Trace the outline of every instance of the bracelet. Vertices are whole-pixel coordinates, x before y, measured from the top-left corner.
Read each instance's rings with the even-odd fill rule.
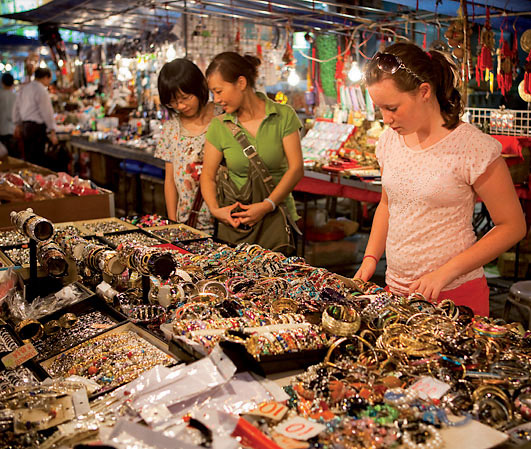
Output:
[[[265,198],[264,201],[266,201],[270,203],[272,207],[272,211],[274,211],[276,208],[277,207],[274,201],[269,198]]]
[[[378,263],[378,259],[375,256],[371,255],[365,255],[362,260],[363,261],[368,258],[370,258],[374,259],[376,263]]]

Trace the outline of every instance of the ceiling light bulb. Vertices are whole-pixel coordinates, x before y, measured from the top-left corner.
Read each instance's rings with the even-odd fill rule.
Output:
[[[41,68],[46,68],[47,66],[46,62],[43,60],[41,60],[39,66]]]
[[[363,75],[359,67],[357,62],[354,62],[351,67],[348,73],[348,78],[353,82],[357,82],[361,81]]]
[[[175,59],[176,57],[176,51],[173,45],[169,45],[166,54],[166,59],[167,61],[171,61]]]
[[[59,59],[58,64],[59,67],[63,67],[64,63],[62,59]]]
[[[296,86],[300,81],[300,77],[295,70],[291,70],[287,80],[289,85],[294,86]]]
[[[41,47],[40,52],[41,55],[45,56],[49,54],[49,50],[45,47]]]
[[[5,70],[9,72],[10,71],[11,71],[13,67],[11,67],[13,66],[9,63],[5,65]]]

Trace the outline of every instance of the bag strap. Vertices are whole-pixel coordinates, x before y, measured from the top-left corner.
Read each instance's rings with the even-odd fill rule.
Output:
[[[253,145],[249,141],[245,134],[236,124],[231,121],[224,121],[223,123],[228,127],[234,137],[238,142],[241,145],[244,155],[248,158],[249,162],[258,173],[269,195],[271,194],[275,187],[275,184],[271,175],[267,167]],[[286,209],[284,202],[281,202],[278,206],[282,211],[294,230],[300,235],[302,235],[302,233],[293,219]]]
[[[203,197],[199,186],[190,210],[188,220],[187,218],[186,225],[196,228],[199,212],[203,204]]]

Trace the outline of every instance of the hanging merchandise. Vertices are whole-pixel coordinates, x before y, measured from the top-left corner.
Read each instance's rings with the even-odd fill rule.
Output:
[[[365,101],[367,112],[367,120],[370,121],[374,121],[375,119],[375,110],[371,97],[370,97],[368,89],[366,89],[365,92]]]
[[[335,79],[336,79],[337,99],[338,103],[342,104],[340,92],[345,83],[346,76],[345,75],[345,70],[344,58],[350,58],[350,51],[348,51],[343,57],[341,49],[341,45],[338,43],[337,49],[338,55],[336,64],[336,68]]]
[[[498,59],[497,78],[497,82],[502,94],[505,95],[511,88],[513,80],[512,53],[510,49],[507,41],[505,41],[503,34],[503,29],[501,29],[501,35],[499,43],[499,47],[497,51]]]
[[[480,42],[481,48],[476,67],[476,78],[478,86],[480,85],[480,80],[483,79],[483,73],[485,81],[489,81],[492,75],[491,73],[493,66],[492,54],[494,50],[495,43],[494,38],[494,33],[492,30],[490,22],[490,8],[487,8],[485,25],[481,31],[480,36]]]
[[[336,63],[335,59],[329,60],[330,58],[334,58],[337,54],[337,37],[334,35],[329,34],[325,35],[321,35],[317,36],[316,41],[318,59],[328,61],[319,63],[320,67],[320,72],[321,84],[324,94],[329,97],[336,98],[336,84],[335,79],[336,67]]]
[[[459,8],[458,13],[458,18],[452,22],[447,30],[444,34],[448,41],[448,45],[453,49],[452,56],[460,60],[464,57],[464,39],[465,35],[464,30],[465,23],[462,12],[461,8]],[[469,36],[472,32],[472,24],[469,24]]]
[[[282,57],[282,61],[284,62],[287,67],[295,67],[296,61],[293,52],[291,43],[292,37],[291,29],[289,25],[288,25],[286,29],[287,40],[286,41],[286,48],[284,53]]]
[[[523,92],[527,95],[531,95],[531,51],[530,51],[528,56],[526,59],[526,63],[524,67],[525,72],[524,76],[523,87]],[[521,92],[520,95],[522,96]]]

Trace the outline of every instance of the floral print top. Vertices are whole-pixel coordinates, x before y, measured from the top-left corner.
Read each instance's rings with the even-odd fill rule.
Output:
[[[178,222],[184,223],[188,220],[192,206],[199,188],[199,181],[203,160],[203,148],[208,125],[200,135],[191,136],[182,125],[178,117],[173,117],[164,123],[161,135],[154,156],[173,164],[174,179],[178,195],[176,217]],[[203,202],[198,217],[196,228],[208,232],[213,232],[213,220],[205,202]],[[222,109],[215,106],[214,115],[222,114]]]

